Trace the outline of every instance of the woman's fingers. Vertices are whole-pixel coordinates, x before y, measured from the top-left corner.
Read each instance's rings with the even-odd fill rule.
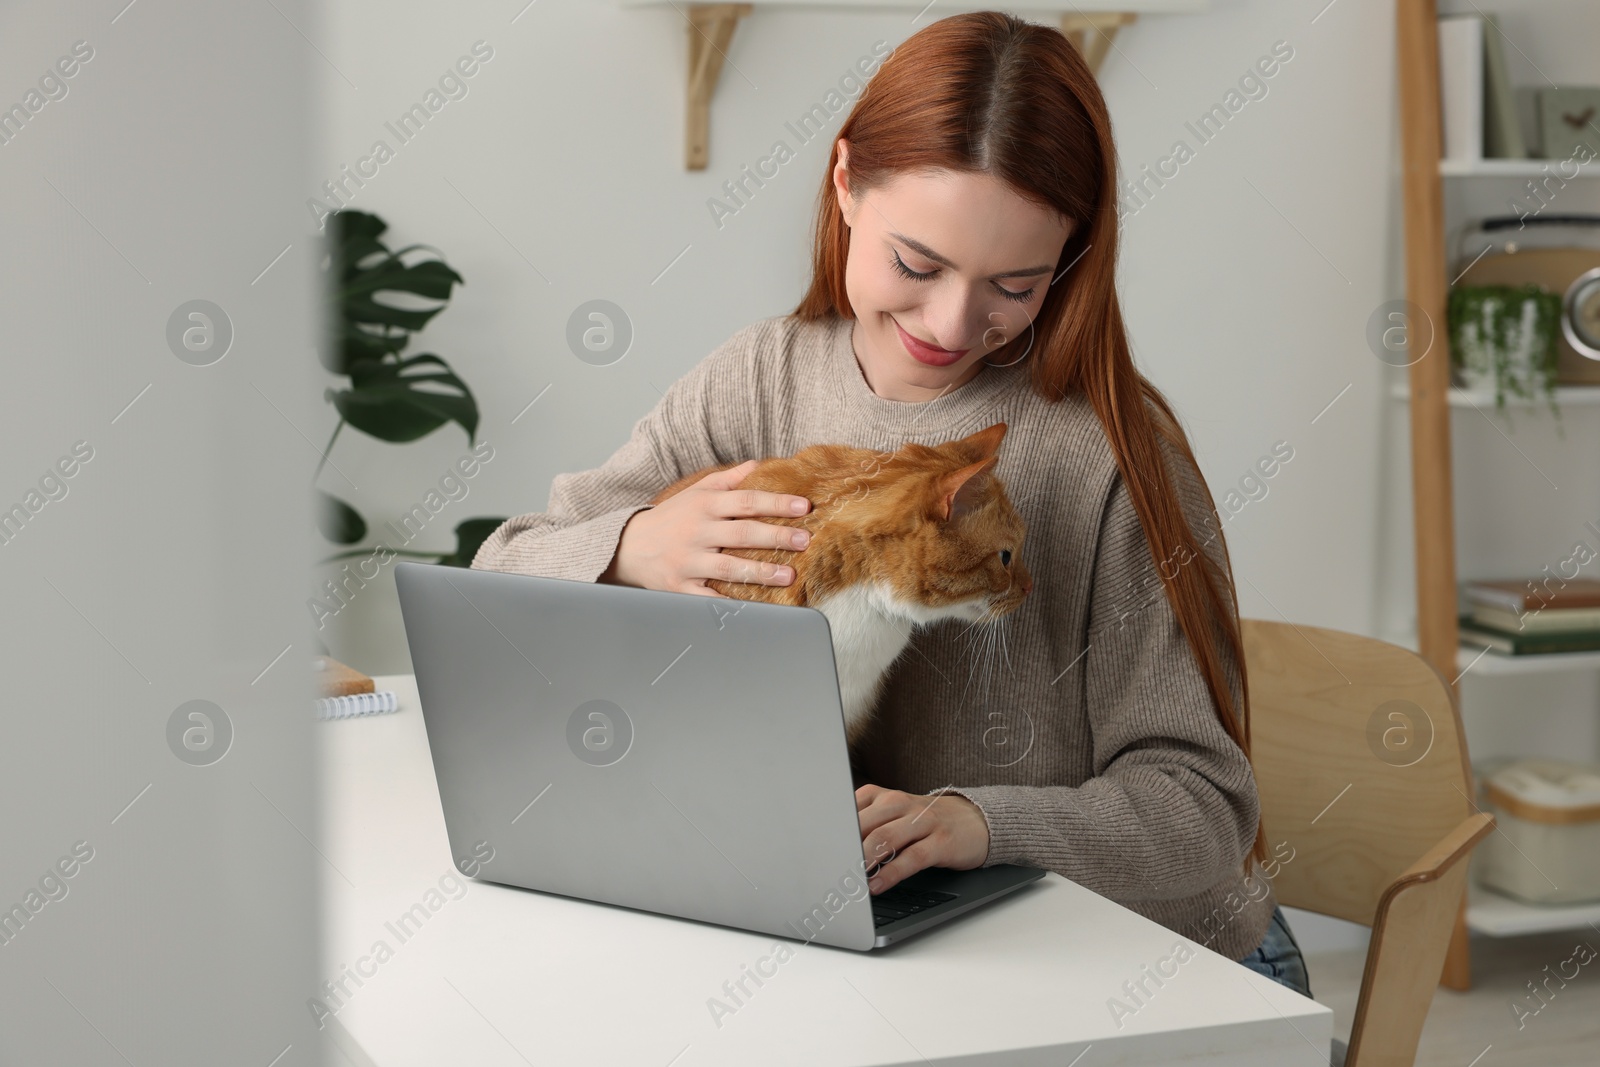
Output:
[[[712,514],[724,518],[733,518],[753,516],[794,516],[804,514],[810,509],[810,502],[806,497],[752,489],[730,489],[728,491],[714,494],[710,503]]]
[[[724,581],[750,584],[787,585],[793,578],[793,567],[745,558],[729,553],[712,553],[707,555],[705,564],[712,572],[705,576]]]
[[[758,460],[747,460],[733,467],[710,473],[695,483],[692,488],[715,490],[730,490],[736,488],[742,481],[757,465]]]
[[[720,548],[801,550],[809,544],[811,537],[809,531],[757,519],[726,520],[712,525],[719,540],[715,547]]]

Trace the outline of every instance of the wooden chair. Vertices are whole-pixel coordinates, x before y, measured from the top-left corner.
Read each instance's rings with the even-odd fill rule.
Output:
[[[1367,925],[1372,932],[1348,1048],[1335,1041],[1334,1067],[1394,1067],[1413,1064],[1423,1024],[1437,986],[1464,893],[1471,848],[1493,828],[1493,816],[1478,811],[1457,704],[1451,686],[1419,655],[1382,641],[1334,630],[1249,619],[1241,622],[1249,683],[1252,753],[1269,853],[1287,843],[1272,878],[1279,903]]]

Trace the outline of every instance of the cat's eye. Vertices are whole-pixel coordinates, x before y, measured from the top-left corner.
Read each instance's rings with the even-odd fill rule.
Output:
[[[1002,549],[999,554],[1002,565],[1008,567],[1011,561],[1012,555],[1011,550],[1007,549]]]

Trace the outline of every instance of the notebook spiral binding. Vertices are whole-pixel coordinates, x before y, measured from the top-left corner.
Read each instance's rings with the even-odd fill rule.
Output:
[[[390,691],[374,692],[319,698],[315,700],[317,719],[322,720],[340,719],[355,716],[396,711],[398,706],[396,693]]]

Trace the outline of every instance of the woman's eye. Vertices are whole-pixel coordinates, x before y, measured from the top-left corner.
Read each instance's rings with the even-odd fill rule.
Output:
[[[900,257],[897,250],[894,250],[891,264],[902,276],[915,281],[929,281],[938,273],[937,269],[921,272],[914,271],[906,265]],[[1011,291],[996,283],[995,289],[998,294],[1009,300],[1017,302],[1026,302],[1032,299],[1035,292],[1036,287],[1031,287],[1027,290],[1020,292]]]
[[[1011,551],[1008,549],[1002,549],[999,554],[1002,565],[1008,567],[1011,561],[1012,555]]]
[[[931,279],[938,271],[932,270],[925,272],[917,272],[910,269],[900,258],[897,249],[893,253],[892,265],[904,276],[913,280],[924,281]]]

